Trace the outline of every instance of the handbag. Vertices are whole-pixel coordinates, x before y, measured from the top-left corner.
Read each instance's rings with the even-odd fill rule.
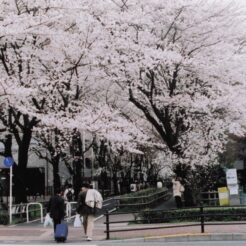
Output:
[[[46,227],[50,225],[51,226],[53,226],[53,221],[48,212],[45,217],[44,223],[44,227]]]
[[[184,186],[182,185],[181,184],[180,191],[180,192],[184,192],[185,190]]]
[[[82,227],[82,224],[83,216],[81,220],[80,215],[81,214],[76,214],[74,221],[74,227]]]

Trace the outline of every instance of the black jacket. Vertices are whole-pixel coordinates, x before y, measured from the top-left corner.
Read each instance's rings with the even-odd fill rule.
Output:
[[[78,196],[77,211],[80,215],[92,215],[93,213],[93,216],[96,212],[95,208],[89,207],[90,206],[86,205],[85,200],[87,192],[87,191],[83,192],[80,192]]]
[[[54,219],[63,219],[65,215],[65,207],[63,198],[58,195],[55,195],[50,198],[47,209],[47,212],[50,213],[50,217]]]

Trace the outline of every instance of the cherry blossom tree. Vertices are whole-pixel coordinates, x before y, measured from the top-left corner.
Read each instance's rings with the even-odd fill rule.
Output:
[[[25,180],[24,176],[28,163],[28,153],[31,139],[33,135],[33,130],[38,127],[42,129],[54,127],[58,131],[65,128],[70,129],[91,130],[97,134],[110,136],[104,125],[116,116],[107,104],[102,102],[103,94],[99,92],[103,84],[98,82],[103,75],[95,59],[101,50],[100,42],[105,45],[101,37],[102,26],[98,24],[97,17],[92,13],[87,11],[90,6],[89,2],[84,6],[82,1],[74,1],[74,8],[69,8],[68,1],[62,1],[58,3],[46,1],[16,1],[3,1],[1,5],[3,12],[1,18],[2,25],[0,29],[1,36],[0,43],[1,79],[1,88],[7,100],[2,108],[1,121],[13,135],[19,147],[18,152],[18,166],[15,166],[15,175],[21,180]],[[126,121],[122,123],[118,118],[113,120],[111,127],[119,130],[121,137],[116,137],[114,143],[121,141],[125,143],[131,139],[126,134],[124,139],[123,128],[127,126]],[[17,182],[16,186],[23,192],[16,192],[20,195],[15,202],[25,202],[25,184]],[[58,173],[58,160],[57,151],[53,151],[56,165],[56,173]],[[106,112],[101,113],[101,109]]]
[[[1,120],[6,132],[13,135],[19,147],[17,159],[19,175],[23,175],[28,163],[28,152],[34,129],[57,129],[59,133],[66,129],[82,131],[87,131],[109,141],[116,153],[120,149],[137,152],[140,145],[154,146],[163,150],[166,162],[173,165],[185,165],[206,164],[216,160],[218,152],[222,151],[226,138],[226,130],[234,131],[242,131],[242,114],[245,103],[245,68],[240,64],[245,64],[245,10],[241,4],[237,6],[229,1],[212,1],[182,0],[173,2],[160,0],[149,1],[145,0],[74,0],[72,7],[69,0],[56,1],[3,0],[0,5],[2,11],[0,15],[0,90],[1,110]],[[21,196],[20,201],[26,200]]]
[[[230,1],[168,1],[117,1],[112,1],[115,5],[111,12],[100,19],[109,34],[110,44],[107,58],[101,60],[110,79],[128,90],[129,99],[135,107],[139,109],[154,128],[165,145],[166,161],[175,165],[186,164],[184,165],[205,164],[216,161],[219,152],[223,150],[227,137],[226,132],[233,122],[237,119],[244,109],[245,97],[240,99],[236,104],[230,103],[238,100],[239,92],[245,95],[245,65],[245,55],[239,51],[245,43],[245,8]]]

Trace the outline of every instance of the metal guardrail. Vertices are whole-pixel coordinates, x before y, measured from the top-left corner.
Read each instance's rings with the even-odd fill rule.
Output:
[[[155,202],[161,199],[168,197],[170,194],[170,193],[169,189],[164,189],[166,190],[163,190],[147,196],[126,197],[120,197],[116,199],[118,204],[118,207],[138,207],[149,206]],[[127,200],[131,201],[132,199],[132,203],[122,203],[119,201],[125,201],[123,200]],[[137,203],[136,200],[140,201],[142,201]]]
[[[26,222],[29,223],[29,213],[32,212],[40,211],[40,216],[41,224],[43,221],[43,204],[39,202],[30,202],[32,203],[28,203],[16,204],[12,205],[11,212],[10,210],[11,215],[20,215],[21,217],[26,216]],[[40,208],[31,209],[30,211],[29,206],[31,206],[32,205],[38,205],[39,207]]]
[[[39,211],[40,213],[40,220],[42,224],[44,220],[44,215],[43,217],[44,211],[44,207],[42,203],[38,202],[31,202],[31,203],[13,204],[11,210],[11,216],[19,215],[22,217],[20,218],[26,219],[26,223],[30,223],[30,212],[34,212]],[[66,214],[67,220],[68,222],[71,218],[73,213],[73,209],[72,206],[77,204],[77,202],[67,202],[65,203],[66,207]],[[34,206],[32,205],[37,205],[40,207],[33,209],[35,208],[30,209],[30,206]]]
[[[204,203],[210,206],[214,206],[219,205],[219,202],[218,191],[209,191],[205,192],[201,192],[201,198],[200,200]]]
[[[26,209],[27,203],[23,203],[25,204],[16,204],[12,205],[11,212],[12,215],[18,214],[22,214],[26,213]]]
[[[40,219],[42,224],[43,222],[43,205],[40,203],[28,203],[26,207],[26,219],[27,221],[25,222],[29,223],[29,206],[34,205],[39,205],[40,207]]]
[[[65,202],[66,207],[66,211],[67,221],[69,221],[72,216],[72,204],[77,204],[77,202]]]
[[[139,222],[146,222],[146,219],[128,220],[114,221],[116,220],[110,221],[110,216],[118,215],[123,214],[136,213],[136,211],[129,212],[111,213],[110,214],[108,210],[104,215],[106,216],[106,220],[104,223],[106,226],[106,230],[104,231],[106,234],[106,240],[110,239],[110,233],[116,232],[133,231],[146,230],[157,229],[176,228],[181,227],[200,226],[201,230],[201,234],[205,232],[205,225],[237,225],[246,224],[246,222],[231,222],[231,223],[227,221],[226,223],[221,222],[217,222],[213,223],[206,221],[206,218],[210,218],[216,216],[216,217],[220,217],[231,216],[232,214],[219,213],[211,213],[204,211],[204,208],[211,208],[211,206],[206,206],[208,207],[199,206],[201,207],[192,207],[199,210],[199,214],[187,216],[173,216],[168,219],[174,219],[187,218],[185,219],[199,218],[198,222],[191,223],[187,224],[177,225],[148,227],[137,227]],[[135,228],[123,229],[110,229],[110,224],[116,224],[118,223],[136,223],[136,227]],[[229,208],[242,207],[246,209],[246,206],[242,206],[238,205],[240,206],[223,206],[223,208]],[[232,213],[236,217],[240,217],[246,214],[236,213]],[[166,210],[164,211],[167,212],[174,211],[177,209],[174,209],[170,210]],[[163,211],[165,210],[163,210],[156,210],[153,212]],[[222,208],[219,206],[213,206],[213,208],[219,207]],[[192,208],[186,208],[188,209],[186,210],[190,209]],[[184,210],[186,209],[181,209]]]

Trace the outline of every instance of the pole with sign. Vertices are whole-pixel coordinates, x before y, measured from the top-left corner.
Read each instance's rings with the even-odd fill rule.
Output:
[[[238,205],[240,204],[239,193],[239,189],[237,175],[237,169],[233,168],[229,169],[227,169],[226,174],[227,186],[229,190],[230,200],[230,205]]]
[[[4,160],[4,166],[8,168],[10,168],[9,189],[9,222],[11,225],[12,221],[12,178],[13,174],[12,176],[13,170],[12,172],[12,167],[14,163],[14,161],[12,157],[5,157]]]

